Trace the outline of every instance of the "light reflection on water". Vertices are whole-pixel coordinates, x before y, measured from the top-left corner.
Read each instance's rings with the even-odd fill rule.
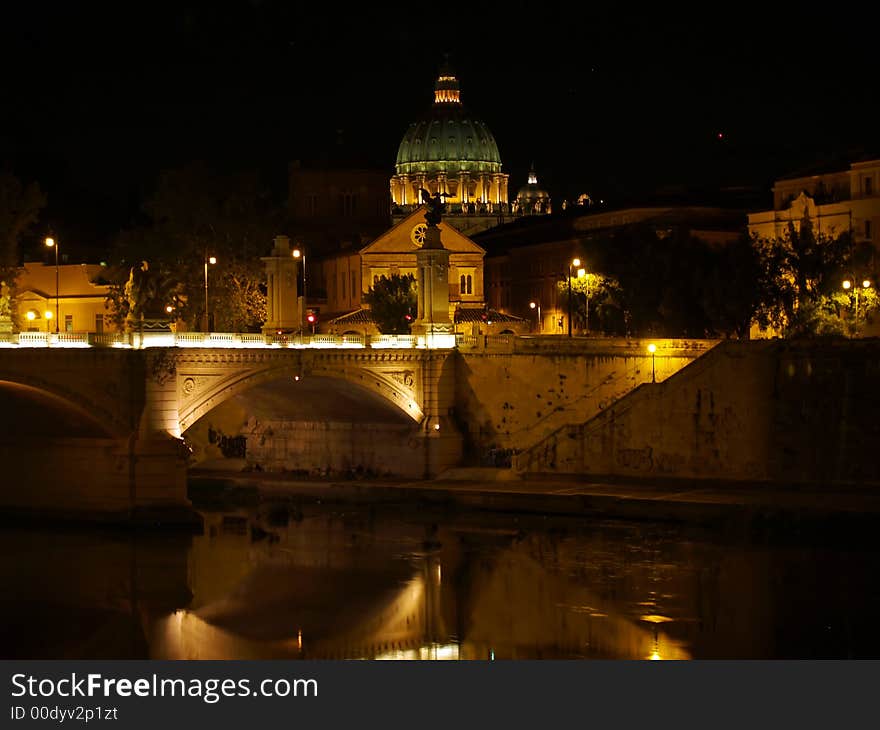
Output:
[[[276,505],[205,513],[204,535],[131,535],[92,531],[4,530],[0,535],[0,578],[7,589],[0,605],[2,658],[342,658],[407,659],[607,658],[647,659],[879,656],[880,647],[869,628],[880,604],[880,593],[871,580],[880,562],[875,551],[837,546],[807,548],[796,540],[755,543],[737,533],[723,537],[673,524],[581,521],[518,516],[409,512],[393,506],[355,509]]]

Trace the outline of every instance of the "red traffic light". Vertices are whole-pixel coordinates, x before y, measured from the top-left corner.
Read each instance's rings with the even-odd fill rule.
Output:
[[[413,318],[411,314],[406,314],[405,316],[405,320],[408,322],[412,321]]]
[[[316,322],[317,318],[315,314],[313,313],[309,313],[306,318],[308,323],[310,324],[314,324]]]

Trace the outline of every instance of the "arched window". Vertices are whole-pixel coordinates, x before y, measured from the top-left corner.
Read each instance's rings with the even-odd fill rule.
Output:
[[[471,275],[467,275],[466,280],[466,293],[468,294],[472,294],[472,279]]]
[[[466,279],[465,275],[462,274],[460,277],[460,293],[462,294],[466,293]]]

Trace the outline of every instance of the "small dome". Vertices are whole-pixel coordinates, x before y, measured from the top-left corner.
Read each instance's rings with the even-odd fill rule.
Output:
[[[435,84],[435,101],[429,112],[420,120],[410,125],[399,146],[396,161],[396,174],[445,172],[455,176],[460,172],[501,172],[501,161],[496,141],[485,123],[474,118],[461,103],[459,82],[446,65],[441,71]]]
[[[548,192],[539,186],[536,174],[533,165],[530,170],[527,184],[519,189],[516,198],[516,202],[521,211],[528,213],[536,212],[536,206],[539,212],[546,213],[550,212],[550,196]]]

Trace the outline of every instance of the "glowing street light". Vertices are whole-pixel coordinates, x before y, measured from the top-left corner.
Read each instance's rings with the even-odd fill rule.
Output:
[[[650,343],[647,348],[649,353],[651,354],[652,360],[652,383],[656,383],[655,370],[655,360],[656,346],[654,343]]]
[[[845,279],[842,283],[842,288],[846,291],[853,289],[855,292],[855,305],[854,330],[857,334],[858,329],[860,300],[860,289],[866,291],[872,287],[872,282],[868,279],[863,279],[861,283],[861,287],[855,286],[854,282],[849,279]]]
[[[542,330],[541,306],[539,302],[531,301],[529,304],[530,309],[537,310],[537,318],[538,330],[539,334]]]
[[[56,333],[59,332],[59,284],[60,277],[59,258],[59,247],[53,237],[46,237],[45,241],[45,245],[50,248],[54,248],[55,254],[56,278],[56,314],[55,318],[56,326]]]
[[[568,333],[567,331],[568,337],[572,337],[572,288],[571,284],[573,269],[579,269],[581,262],[579,258],[574,258],[570,263],[568,269]]]
[[[301,312],[304,314],[307,308],[306,289],[307,280],[306,275],[306,255],[304,249],[296,248],[292,250],[292,256],[297,259],[302,259],[302,280],[303,284],[302,291],[302,303]],[[309,320],[310,325],[314,324],[314,320]]]
[[[46,320],[46,330],[48,334],[50,327],[50,322],[53,317],[51,310],[47,310],[43,313]],[[56,333],[58,332],[57,327],[57,319],[56,322]]]
[[[215,265],[217,261],[216,257],[212,256],[208,257],[206,252],[204,263],[204,278],[205,300],[205,314],[204,331],[208,333],[210,326],[209,308],[208,287],[208,265]]]

